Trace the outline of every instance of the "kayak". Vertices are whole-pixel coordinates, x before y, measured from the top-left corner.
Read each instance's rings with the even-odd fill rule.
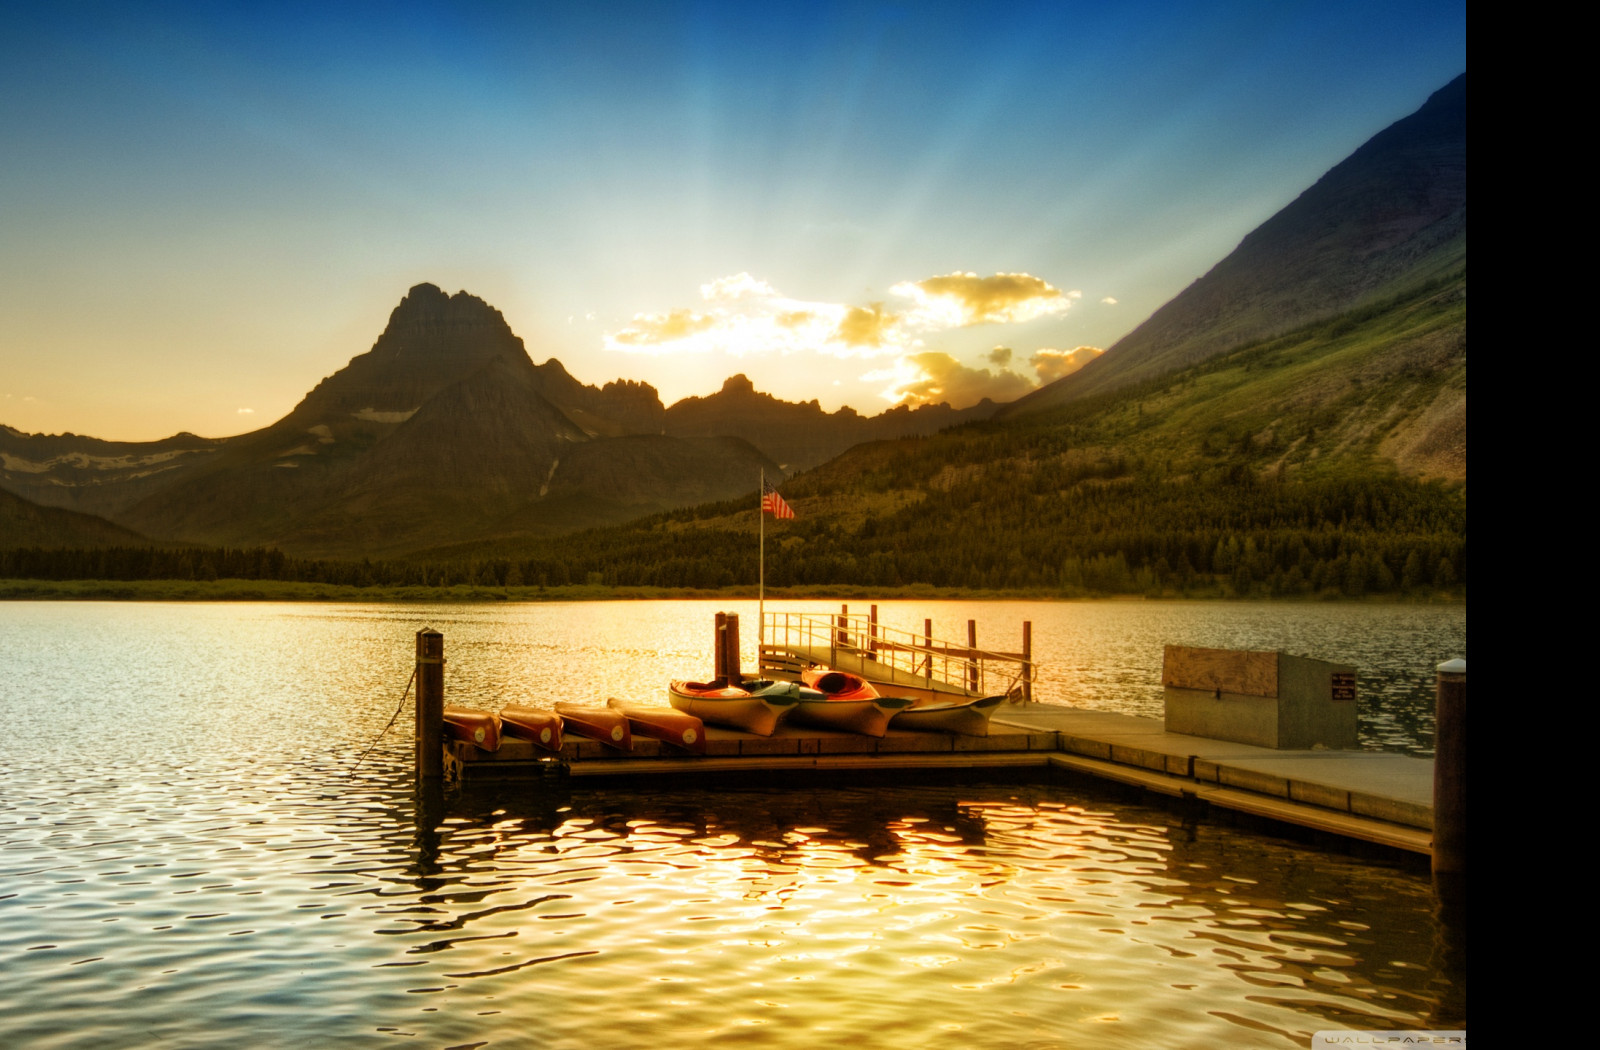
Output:
[[[563,726],[561,716],[553,711],[526,707],[518,705],[507,705],[499,711],[504,736],[532,741],[538,747],[553,752],[559,752],[562,746]]]
[[[892,726],[897,729],[944,732],[972,736],[988,736],[990,717],[1006,697],[1001,695],[987,697],[970,699],[920,699],[893,717]]]
[[[555,705],[555,712],[561,716],[564,728],[569,733],[593,739],[618,750],[631,751],[632,743],[628,720],[622,713],[606,708],[561,703]]]
[[[496,713],[472,709],[445,706],[442,713],[444,731],[449,737],[471,743],[485,751],[493,752],[499,750],[501,733],[501,721]]]
[[[633,734],[659,740],[675,747],[701,754],[705,753],[705,732],[701,718],[673,709],[627,702],[616,698],[610,698],[607,707],[624,715]]]
[[[799,700],[801,688],[797,683],[751,680],[739,686],[730,685],[723,677],[708,683],[673,681],[668,685],[668,699],[674,709],[707,722],[762,736],[770,736]]]
[[[833,670],[824,666],[814,666],[802,672],[801,679],[804,684],[820,691],[831,700],[857,700],[878,697],[879,693],[873,685],[860,676],[847,672]]]

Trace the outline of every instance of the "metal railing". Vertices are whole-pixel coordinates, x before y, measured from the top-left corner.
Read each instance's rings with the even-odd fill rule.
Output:
[[[841,655],[853,666],[856,659],[921,680],[927,688],[939,687],[981,695],[1005,694],[1031,701],[1036,668],[1031,659],[1031,623],[1024,623],[1023,652],[981,650],[975,646],[975,624],[969,620],[969,642],[961,644],[931,637],[931,621],[926,621],[922,634],[878,623],[875,606],[873,615],[770,612],[763,615],[761,657],[763,667],[783,651],[829,662],[829,667],[839,667]]]

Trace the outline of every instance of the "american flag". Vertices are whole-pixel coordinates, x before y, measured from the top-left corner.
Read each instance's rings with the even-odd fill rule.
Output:
[[[771,513],[776,519],[793,519],[796,515],[784,499],[770,484],[763,481],[763,491],[761,508],[763,512]]]

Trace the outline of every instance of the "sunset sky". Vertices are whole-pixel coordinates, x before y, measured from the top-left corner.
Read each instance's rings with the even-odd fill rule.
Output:
[[[1372,134],[1411,112],[1466,67],[1464,3],[1220,3],[1090,4],[526,4],[6,5],[0,54],[0,422],[18,429],[145,441],[185,430],[216,437],[266,426],[375,339],[405,290],[422,280],[480,296],[501,310],[537,362],[556,356],[585,383],[628,377],[652,382],[666,401],[713,391],[734,371],[780,397],[876,412],[900,399],[1012,398],[1059,372],[1078,346],[1109,347]]]

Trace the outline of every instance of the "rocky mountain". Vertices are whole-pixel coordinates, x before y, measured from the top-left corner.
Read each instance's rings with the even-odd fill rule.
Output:
[[[623,381],[599,388],[579,383],[555,360],[536,366],[499,311],[464,291],[451,296],[429,283],[412,287],[371,349],[319,383],[287,416],[262,430],[230,439],[215,454],[119,511],[118,520],[146,534],[205,544],[276,546],[293,553],[329,556],[388,555],[471,539],[519,526],[535,533],[609,521],[754,487],[759,471],[777,466],[755,449],[738,441],[688,445],[660,434],[663,410],[652,387]],[[612,463],[637,464],[639,442],[662,449],[655,462],[664,469],[616,485]],[[543,509],[546,502],[569,504],[554,512]],[[573,505],[591,507],[590,515],[573,514]]]
[[[1397,297],[1466,269],[1466,78],[1463,74],[1431,96],[1418,111],[1380,132],[1242,241],[1238,248],[1098,359],[1079,370],[1005,407],[1003,416],[1037,412],[1153,378],[1247,344]]]
[[[737,436],[751,443],[790,472],[811,468],[862,442],[926,435],[963,422],[991,417],[998,406],[988,400],[958,411],[945,404],[895,408],[869,418],[846,406],[833,413],[824,412],[816,400],[803,403],[785,402],[755,389],[749,379],[742,374],[727,378],[719,392],[709,396],[685,398],[665,410],[664,432],[683,437]]]
[[[115,516],[148,494],[168,485],[188,470],[216,456],[228,439],[206,439],[185,432],[154,442],[116,442],[68,433],[59,435],[29,434],[0,424],[0,487],[41,506],[65,508],[99,516]]]

